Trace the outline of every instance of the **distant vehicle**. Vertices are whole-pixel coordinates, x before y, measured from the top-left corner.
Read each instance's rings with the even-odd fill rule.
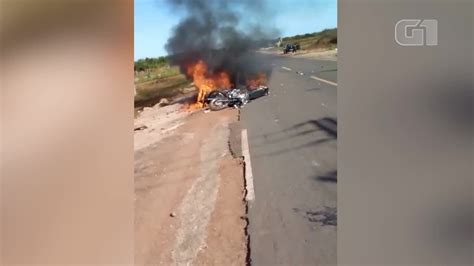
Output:
[[[286,44],[283,51],[285,55],[286,54],[290,52],[294,53],[295,52],[300,49],[300,48],[299,44]]]

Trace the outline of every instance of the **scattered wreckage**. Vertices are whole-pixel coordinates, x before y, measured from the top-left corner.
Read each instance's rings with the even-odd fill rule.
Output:
[[[211,111],[216,111],[221,110],[225,108],[230,107],[240,108],[251,100],[264,96],[269,94],[269,87],[261,85],[255,88],[253,88],[242,86],[234,88],[217,90],[211,91],[206,97],[204,101]]]

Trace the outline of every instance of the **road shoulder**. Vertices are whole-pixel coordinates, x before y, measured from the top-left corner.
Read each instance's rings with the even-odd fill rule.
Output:
[[[148,108],[145,115],[137,118],[135,137],[136,141],[135,160],[135,257],[136,265],[166,265],[188,263],[200,265],[219,264],[245,264],[246,253],[245,216],[243,169],[239,159],[232,157],[228,144],[230,132],[229,125],[237,120],[237,110],[230,109],[217,112],[205,113],[201,111],[183,114],[182,107],[167,107]]]

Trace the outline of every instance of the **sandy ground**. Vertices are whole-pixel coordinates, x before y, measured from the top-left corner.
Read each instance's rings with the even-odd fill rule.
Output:
[[[221,185],[219,191],[216,208],[211,218],[210,226],[208,235],[207,248],[198,255],[196,265],[245,265],[247,253],[247,240],[244,229],[247,224],[245,217],[246,215],[242,200],[244,199],[245,193],[243,189],[236,189],[244,187],[243,174],[243,169],[240,161],[227,159],[221,163]],[[234,171],[238,168],[241,171]],[[241,201],[234,200],[241,199]]]
[[[337,61],[337,48],[336,50],[316,51],[299,51],[294,55],[292,56],[297,57],[312,59],[327,60]]]
[[[283,52],[279,49],[266,49],[262,50],[259,50],[259,52],[267,54],[271,54],[288,57],[295,57],[311,59],[337,61],[337,49],[333,50],[323,50],[325,51],[317,50],[302,50],[295,52],[297,53],[283,54]]]
[[[201,111],[190,113],[183,111],[182,105],[177,104],[146,109],[136,118],[135,125],[135,139],[135,260],[137,265],[245,265],[246,252],[244,187],[243,180],[243,168],[239,160],[232,157],[228,148],[229,124],[237,120],[237,111],[232,109],[216,112],[205,113]]]

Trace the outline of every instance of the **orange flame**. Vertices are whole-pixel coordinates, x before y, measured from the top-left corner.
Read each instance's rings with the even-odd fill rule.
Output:
[[[246,81],[246,85],[251,89],[255,89],[258,87],[267,83],[267,78],[265,74],[263,73],[258,73],[256,76]]]
[[[193,81],[195,85],[199,90],[197,99],[196,103],[190,106],[192,110],[194,108],[198,109],[204,107],[204,100],[207,94],[214,90],[221,88],[227,88],[231,87],[230,77],[227,72],[212,73],[214,74],[208,73],[208,69],[207,65],[204,61],[200,60],[187,68],[187,74],[192,77]]]

